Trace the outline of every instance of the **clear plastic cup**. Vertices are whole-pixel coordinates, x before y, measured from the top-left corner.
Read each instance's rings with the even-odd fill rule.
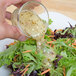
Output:
[[[26,25],[24,27],[20,24],[20,15],[23,11],[33,11],[35,15],[37,15],[41,20],[46,21],[47,24],[45,26],[46,26],[46,30],[47,30],[47,27],[48,27],[48,22],[49,22],[49,15],[47,10],[46,7],[41,3],[37,1],[29,1],[22,5],[21,8],[19,9],[18,8],[12,13],[11,20],[12,21],[12,25],[15,25],[18,26],[19,29],[21,30],[22,33],[24,33],[27,37],[32,37],[30,35],[28,35],[28,32],[23,28],[26,27]],[[45,15],[44,16],[42,16],[42,13],[45,13]],[[31,28],[30,30],[32,30],[34,28],[28,27]],[[46,19],[43,18],[43,17],[46,17]],[[29,25],[28,25],[29,26]],[[29,30],[29,29],[28,29]],[[46,31],[45,31],[46,32]],[[36,33],[37,34],[37,33]]]

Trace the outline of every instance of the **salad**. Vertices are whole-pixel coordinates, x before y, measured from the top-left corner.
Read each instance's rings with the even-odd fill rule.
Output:
[[[61,29],[52,31],[50,28],[48,28],[46,33],[44,37],[46,42],[46,43],[49,47],[45,47],[47,48],[47,53],[49,48],[50,47],[53,51],[54,51],[56,56],[54,57],[53,58],[54,53],[52,52],[50,55],[51,61],[45,57],[48,57],[49,59],[49,56],[45,54],[41,49],[40,52],[37,52],[36,50],[37,46],[36,44],[36,40],[35,40],[31,38],[30,38],[23,42],[17,41],[13,41],[15,42],[8,45],[6,45],[6,49],[7,48],[4,52],[0,52],[0,67],[4,65],[6,65],[11,71],[11,72],[10,76],[75,76],[76,74],[76,24],[75,27],[71,27],[73,26],[69,23],[70,27],[66,27],[65,29]],[[50,25],[52,22],[50,18],[49,23]],[[50,62],[50,64],[47,63]],[[49,66],[49,67],[47,66],[48,64]],[[45,64],[44,62],[45,60]]]

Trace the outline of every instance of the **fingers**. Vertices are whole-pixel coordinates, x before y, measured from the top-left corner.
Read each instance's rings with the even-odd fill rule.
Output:
[[[19,9],[23,4],[24,2],[29,1],[31,0],[23,0],[22,2],[15,4]],[[11,13],[6,11],[5,18],[8,18],[6,19],[11,20]],[[29,8],[35,9],[33,8],[39,5],[37,3],[33,3],[31,4],[30,4]],[[39,1],[41,0],[37,0]]]
[[[11,20],[11,13],[10,12],[6,12],[5,17],[6,18],[9,20]]]
[[[3,26],[0,27],[1,31],[0,32],[0,39],[7,38],[15,39],[21,41],[27,40],[26,39],[27,37],[23,34],[21,32],[16,26],[13,26],[6,23],[2,24]]]

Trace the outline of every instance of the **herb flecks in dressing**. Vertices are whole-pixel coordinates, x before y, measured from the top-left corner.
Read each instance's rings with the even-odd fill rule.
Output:
[[[20,24],[23,31],[26,35],[32,37],[37,40],[38,40],[38,38],[44,35],[46,31],[47,27],[44,23],[40,18],[38,15],[37,15],[32,11],[23,11],[25,12],[21,12],[20,16],[19,20],[20,18],[19,22],[20,20]]]

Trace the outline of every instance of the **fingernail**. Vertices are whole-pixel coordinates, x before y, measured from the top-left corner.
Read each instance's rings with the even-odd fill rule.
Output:
[[[21,41],[25,41],[27,37],[25,36],[20,36],[18,40]]]

